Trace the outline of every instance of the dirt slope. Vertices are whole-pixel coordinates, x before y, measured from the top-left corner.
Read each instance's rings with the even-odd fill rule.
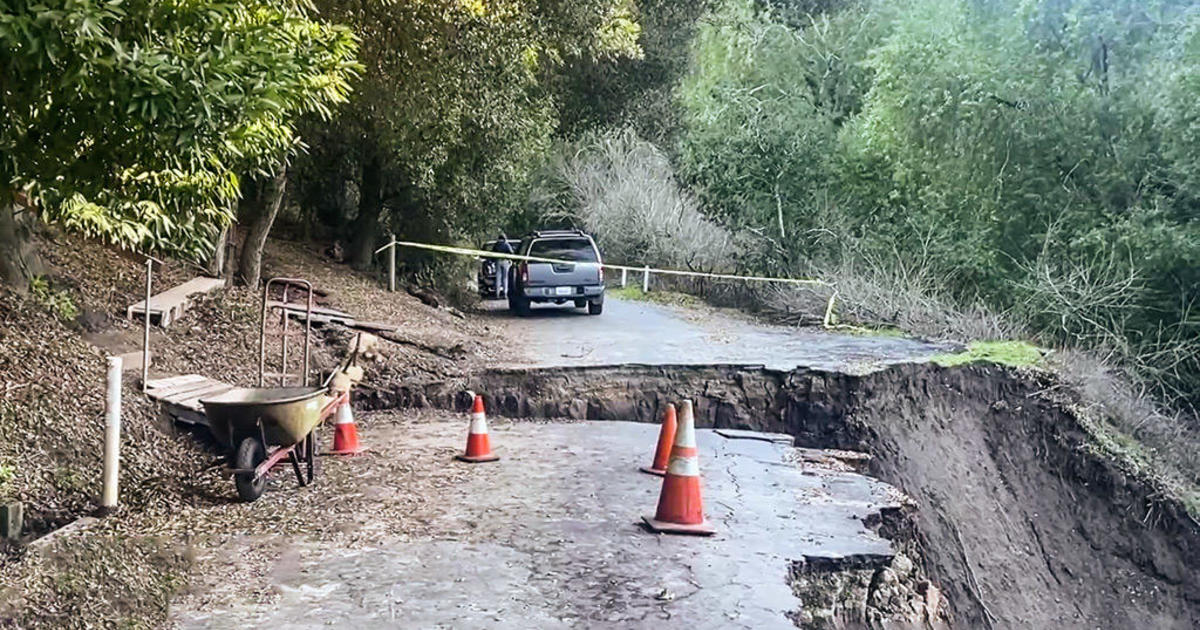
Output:
[[[959,628],[1200,628],[1200,526],[1176,499],[1165,497],[1152,481],[1142,478],[1097,451],[1096,441],[1060,401],[1046,395],[1050,383],[999,368],[944,369],[900,367],[864,380],[853,396],[849,421],[865,430],[881,478],[896,483],[922,506],[917,515],[927,567],[949,593]]]
[[[0,288],[0,501],[22,501],[26,511],[26,542],[92,511],[99,487],[103,425],[105,356],[141,348],[140,323],[125,319],[125,307],[143,297],[144,265],[135,258],[79,238],[61,236],[41,242],[48,269],[42,292],[21,296]],[[19,546],[6,546],[0,564],[0,627],[83,627],[139,621],[156,625],[191,559],[178,540],[144,536],[186,508],[225,504],[232,486],[215,475],[198,473],[211,460],[187,435],[175,435],[139,390],[140,372],[130,371],[125,378],[120,512],[104,526],[108,533],[56,546],[51,553],[31,554]],[[287,275],[307,278],[326,293],[321,302],[367,319],[399,325],[398,343],[386,342],[368,367],[367,382],[396,380],[416,382],[451,379],[483,361],[490,345],[482,341],[488,331],[443,309],[432,309],[406,293],[387,294],[378,280],[321,257],[316,247],[274,241],[268,245],[264,276]],[[242,386],[256,381],[260,298],[259,292],[232,288],[204,298],[177,324],[152,332],[152,376],[198,373]],[[330,368],[344,356],[352,333],[332,326],[317,331],[313,365]],[[199,274],[197,268],[177,261],[155,269],[156,294]],[[101,580],[111,585],[106,591],[94,587]],[[138,528],[126,530],[123,524],[136,522]]]

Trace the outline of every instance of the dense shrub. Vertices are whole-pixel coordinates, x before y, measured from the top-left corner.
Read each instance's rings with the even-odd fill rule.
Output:
[[[758,262],[762,270],[847,269],[890,260],[899,265],[919,263],[959,305],[982,303],[1027,323],[1044,341],[1113,351],[1168,394],[1195,400],[1200,371],[1200,321],[1190,309],[1200,296],[1200,165],[1194,149],[1200,110],[1200,15],[1185,1],[1124,2],[1024,0],[924,0],[817,3],[811,14],[775,1],[770,9],[749,0],[728,0],[701,27],[692,44],[693,64],[678,91],[683,128],[678,149],[678,170],[705,209],[735,231],[755,230],[778,239],[779,249]]]
[[[547,222],[564,222],[580,226],[595,234],[607,261],[619,264],[664,266],[705,271],[728,271],[732,266],[735,250],[732,237],[728,231],[703,216],[695,199],[677,184],[668,158],[654,145],[637,137],[631,130],[620,130],[586,135],[578,141],[561,145],[540,177],[533,200],[540,216]]]

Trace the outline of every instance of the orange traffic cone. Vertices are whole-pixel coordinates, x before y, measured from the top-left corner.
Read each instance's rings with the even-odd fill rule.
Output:
[[[692,402],[685,399],[681,404],[677,430],[661,491],[656,516],[642,518],[653,532],[701,535],[712,535],[714,530],[704,516]]]
[[[652,465],[648,467],[640,467],[641,471],[662,477],[666,471],[677,429],[676,408],[669,402],[664,413],[656,450]]]
[[[478,463],[495,461],[500,458],[491,452],[483,399],[481,395],[475,395],[465,453],[455,456],[459,460],[472,463]]]
[[[365,450],[360,446],[356,427],[348,395],[346,401],[341,404],[335,413],[334,436],[332,452],[338,455],[350,455],[359,453]]]

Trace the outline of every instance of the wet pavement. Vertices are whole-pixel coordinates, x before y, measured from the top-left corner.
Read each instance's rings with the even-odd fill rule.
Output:
[[[249,597],[173,611],[172,620],[182,628],[275,627],[302,628],[540,628],[573,627],[634,628],[792,628],[788,613],[801,606],[786,583],[790,562],[806,558],[890,558],[890,544],[865,527],[862,520],[901,499],[894,489],[873,479],[805,459],[799,450],[771,440],[726,438],[706,429],[698,432],[706,513],[718,532],[710,538],[655,535],[639,526],[641,516],[654,512],[661,480],[636,470],[650,460],[658,429],[653,425],[618,422],[542,423],[493,421],[492,442],[500,462],[470,466],[448,458],[464,439],[465,422],[440,422],[403,424],[374,423],[363,431],[377,458],[445,456],[445,467],[467,467],[464,480],[427,499],[437,504],[422,535],[381,534],[367,544],[349,547],[311,537],[283,542],[274,566],[263,574],[266,584],[245,584],[245,592],[270,592],[266,601]],[[330,461],[329,466],[354,466],[357,488],[386,493],[390,481],[370,459]],[[235,547],[212,550],[212,557],[235,559],[240,555]],[[417,474],[447,474],[438,467]]]
[[[735,313],[705,307],[687,308],[611,298],[606,298],[604,314],[589,317],[585,310],[555,305],[534,305],[531,315],[522,318],[507,310],[504,302],[486,302],[483,321],[490,319],[511,337],[515,355],[525,355],[509,363],[514,367],[632,364],[752,364],[785,371],[801,366],[832,370],[867,371],[895,363],[925,361],[935,355],[952,350],[954,346],[901,337],[841,334],[817,329],[765,325]]]

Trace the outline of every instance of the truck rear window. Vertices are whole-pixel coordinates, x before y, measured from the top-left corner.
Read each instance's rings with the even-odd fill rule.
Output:
[[[584,262],[598,262],[596,252],[589,240],[581,238],[569,238],[567,239],[543,239],[534,241],[530,247],[529,255],[535,257]]]

